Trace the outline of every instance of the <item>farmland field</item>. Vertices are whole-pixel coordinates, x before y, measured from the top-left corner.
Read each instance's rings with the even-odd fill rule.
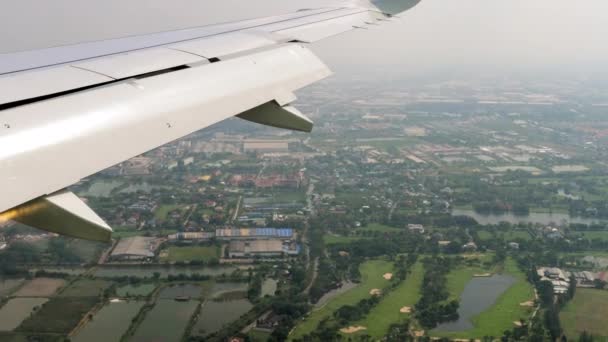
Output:
[[[375,338],[380,338],[386,334],[391,324],[404,321],[409,315],[408,313],[401,313],[400,309],[406,306],[413,307],[419,299],[420,295],[420,289],[424,275],[422,262],[414,265],[411,272],[403,283],[386,295],[379,304],[371,310],[364,320],[360,321],[352,325],[359,326],[363,326],[368,329],[363,332]]]
[[[219,302],[213,301],[207,301],[202,307],[200,316],[194,326],[191,334],[194,336],[204,336],[218,331],[225,325],[237,319],[242,315],[248,312],[253,306],[247,299],[236,299],[238,300],[223,301]]]
[[[128,297],[143,296],[147,296],[153,292],[156,287],[156,284],[150,283],[134,285],[128,285],[117,288],[117,295],[120,297]]]
[[[159,296],[160,299],[173,299],[179,297],[200,298],[202,294],[202,287],[198,285],[192,284],[185,284],[181,285],[173,285],[163,288]]]
[[[18,290],[14,295],[18,297],[47,297],[52,295],[61,287],[65,284],[65,281],[60,279],[44,278],[35,278],[27,283]]]
[[[577,288],[574,298],[561,311],[560,318],[563,329],[568,338],[573,340],[577,339],[581,332],[586,331],[596,336],[608,338],[608,326],[606,318],[608,315],[608,291],[589,289]]]
[[[212,246],[192,246],[184,247],[172,246],[167,249],[168,253],[167,257],[162,260],[164,261],[173,262],[196,261],[201,261],[205,262],[219,258],[221,249],[219,246],[214,245]]]
[[[370,297],[370,290],[377,288],[381,289],[388,285],[389,281],[383,278],[383,275],[392,271],[393,266],[390,262],[382,260],[373,260],[363,263],[360,267],[360,271],[362,276],[361,283],[354,288],[334,298],[318,310],[314,311],[307,317],[297,325],[290,335],[290,339],[299,338],[313,331],[324,318],[329,317],[338,309],[344,305],[353,305],[362,299]]]
[[[103,307],[100,311],[95,314],[94,318],[90,321],[71,338],[72,341],[81,342],[94,342],[119,341],[121,337],[128,329],[132,319],[137,315],[144,304],[144,302],[131,301],[125,302],[110,303]]]
[[[160,299],[156,304],[152,310],[148,312],[144,320],[135,332],[134,336],[128,340],[133,341],[142,342],[155,341],[179,341],[182,337],[191,317],[199,303],[198,301],[194,301],[180,302],[172,300],[164,300]]]
[[[47,302],[32,316],[26,319],[17,329],[18,331],[66,334],[74,328],[80,320],[97,302],[98,298],[90,297],[54,297]]]
[[[24,282],[24,279],[19,278],[21,279],[4,279],[0,280],[0,297],[8,295],[18,287]]]
[[[0,309],[0,331],[10,331],[14,329],[33,312],[35,308],[45,303],[48,299],[44,298],[13,298]]]
[[[71,284],[62,291],[60,292],[59,297],[97,297],[101,295],[105,289],[111,285],[111,283],[103,280],[81,279]]]

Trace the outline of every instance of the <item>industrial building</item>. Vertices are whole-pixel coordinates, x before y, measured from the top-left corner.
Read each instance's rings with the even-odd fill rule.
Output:
[[[294,233],[293,229],[289,228],[236,228],[232,229],[216,229],[215,234],[216,238],[222,240],[247,239],[294,239]]]
[[[277,257],[289,255],[297,255],[299,252],[299,246],[290,241],[282,241],[278,239],[268,239],[264,240],[235,240],[230,242],[229,247],[229,258],[258,257]]]
[[[115,247],[110,256],[110,260],[114,261],[137,260],[143,260],[149,258],[153,258],[155,255],[155,251],[158,247],[158,238],[137,236],[128,238],[121,239]]]

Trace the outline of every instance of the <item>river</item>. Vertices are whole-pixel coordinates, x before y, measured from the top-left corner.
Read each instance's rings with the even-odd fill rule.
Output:
[[[553,224],[562,225],[571,223],[588,225],[596,223],[606,223],[606,220],[578,217],[572,217],[568,214],[560,213],[535,213],[533,212],[525,216],[519,216],[512,213],[496,214],[481,214],[469,209],[453,209],[451,213],[452,216],[467,216],[476,220],[479,224],[486,225],[495,225],[501,222],[508,222],[512,224],[524,223],[528,223],[548,225]]]

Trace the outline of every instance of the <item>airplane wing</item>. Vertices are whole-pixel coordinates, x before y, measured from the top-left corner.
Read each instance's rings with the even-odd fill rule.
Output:
[[[338,6],[302,10],[289,14],[159,33],[0,55],[0,221],[12,219],[41,229],[80,238],[107,241],[111,236],[112,229],[75,195],[65,189],[83,178],[230,117],[235,116],[265,125],[302,131],[311,131],[313,122],[290,105],[295,99],[294,91],[329,76],[331,71],[307,48],[308,44],[333,35],[393,20],[394,16],[416,5],[421,0],[356,0],[357,2]]]

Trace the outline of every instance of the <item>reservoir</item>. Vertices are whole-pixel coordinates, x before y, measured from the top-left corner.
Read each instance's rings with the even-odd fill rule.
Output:
[[[494,304],[500,295],[506,291],[509,287],[515,283],[516,279],[508,275],[494,275],[490,277],[476,277],[471,279],[463,291],[460,298],[460,305],[458,310],[459,318],[457,321],[442,323],[434,331],[449,332],[456,332],[468,330],[474,327],[471,319],[489,308]]]
[[[596,223],[605,223],[606,220],[578,217],[572,217],[568,214],[560,213],[535,213],[531,212],[529,215],[521,216],[514,215],[513,213],[495,214],[481,214],[469,209],[453,209],[451,215],[454,216],[467,216],[472,218],[482,225],[496,225],[502,222],[507,222],[512,224],[525,223],[548,225],[552,224],[561,225],[566,225],[570,223],[590,225]]]

